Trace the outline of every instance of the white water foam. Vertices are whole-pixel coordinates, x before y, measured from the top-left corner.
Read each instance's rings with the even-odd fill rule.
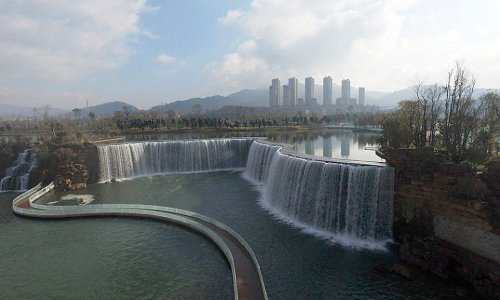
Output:
[[[249,153],[259,153],[260,155],[250,155],[247,164],[247,171],[243,174],[244,178],[254,185],[261,192],[260,205],[278,219],[303,231],[334,243],[353,248],[359,248],[375,250],[386,250],[385,245],[391,241],[393,184],[393,168],[353,165],[314,161],[283,154],[272,146],[264,143],[254,142]],[[270,165],[266,150],[257,148],[270,148],[273,154]],[[264,170],[261,166],[265,166],[269,170]],[[258,172],[266,173],[266,175],[258,174]]]
[[[52,201],[47,203],[48,205],[61,204],[68,203],[72,203],[70,204],[76,203],[76,205],[86,205],[94,201],[95,199],[94,195],[90,194],[69,194],[64,196],[63,196],[57,201]]]

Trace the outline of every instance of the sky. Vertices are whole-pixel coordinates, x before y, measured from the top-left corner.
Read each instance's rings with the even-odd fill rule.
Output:
[[[29,107],[47,105],[67,109],[111,101],[124,101],[140,108],[146,108],[177,100],[215,95],[225,95],[247,88],[267,88],[273,78],[279,77],[283,83],[292,76],[303,82],[305,77],[313,76],[320,85],[324,76],[331,76],[336,84],[349,77],[352,86],[363,86],[372,91],[394,91],[419,83],[445,82],[449,70],[460,60],[475,76],[478,88],[500,88],[500,0],[314,0],[197,0],[89,0],[83,1],[61,0],[0,0],[0,103]]]

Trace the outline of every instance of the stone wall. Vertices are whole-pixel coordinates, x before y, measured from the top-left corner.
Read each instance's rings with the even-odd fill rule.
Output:
[[[477,175],[468,165],[459,165],[448,162],[445,153],[434,153],[428,149],[395,149],[383,148],[378,151],[379,156],[385,158],[387,163],[395,167],[394,237],[398,245],[401,258],[405,261],[430,271],[441,277],[451,279],[472,287],[483,297],[491,299],[500,299],[500,248],[499,203],[497,187],[499,183],[494,179],[498,177],[500,169],[496,163],[490,164],[488,171]]]

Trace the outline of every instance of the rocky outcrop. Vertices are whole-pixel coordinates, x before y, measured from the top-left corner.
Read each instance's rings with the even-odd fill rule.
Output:
[[[81,164],[64,164],[58,166],[56,171],[56,175],[54,180],[55,188],[61,190],[73,190],[87,187],[88,175],[88,171],[86,166]]]
[[[85,165],[87,166],[88,172],[88,183],[94,183],[98,182],[99,178],[99,160],[98,156],[97,147],[96,145],[91,143],[87,143],[86,145],[85,143]]]
[[[416,265],[437,275],[474,288],[480,296],[490,299],[500,299],[500,227],[498,223],[497,205],[498,199],[498,164],[493,162],[483,174],[476,174],[468,165],[459,165],[447,162],[445,153],[434,153],[428,149],[391,149],[385,148],[378,151],[379,156],[385,158],[387,163],[395,167],[394,221],[393,226],[394,237],[399,246],[399,252],[402,260]]]

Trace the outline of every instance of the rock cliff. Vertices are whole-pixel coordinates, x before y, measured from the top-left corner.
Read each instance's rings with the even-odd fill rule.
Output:
[[[395,167],[394,221],[393,225],[394,237],[398,245],[401,258],[405,261],[416,265],[437,275],[474,288],[480,296],[490,299],[500,299],[500,242],[499,207],[498,203],[500,170],[498,162],[489,164],[486,172],[478,174],[466,165],[459,165],[448,162],[445,153],[434,153],[428,149],[395,149],[383,148],[378,151],[379,156],[385,158],[387,163]]]

